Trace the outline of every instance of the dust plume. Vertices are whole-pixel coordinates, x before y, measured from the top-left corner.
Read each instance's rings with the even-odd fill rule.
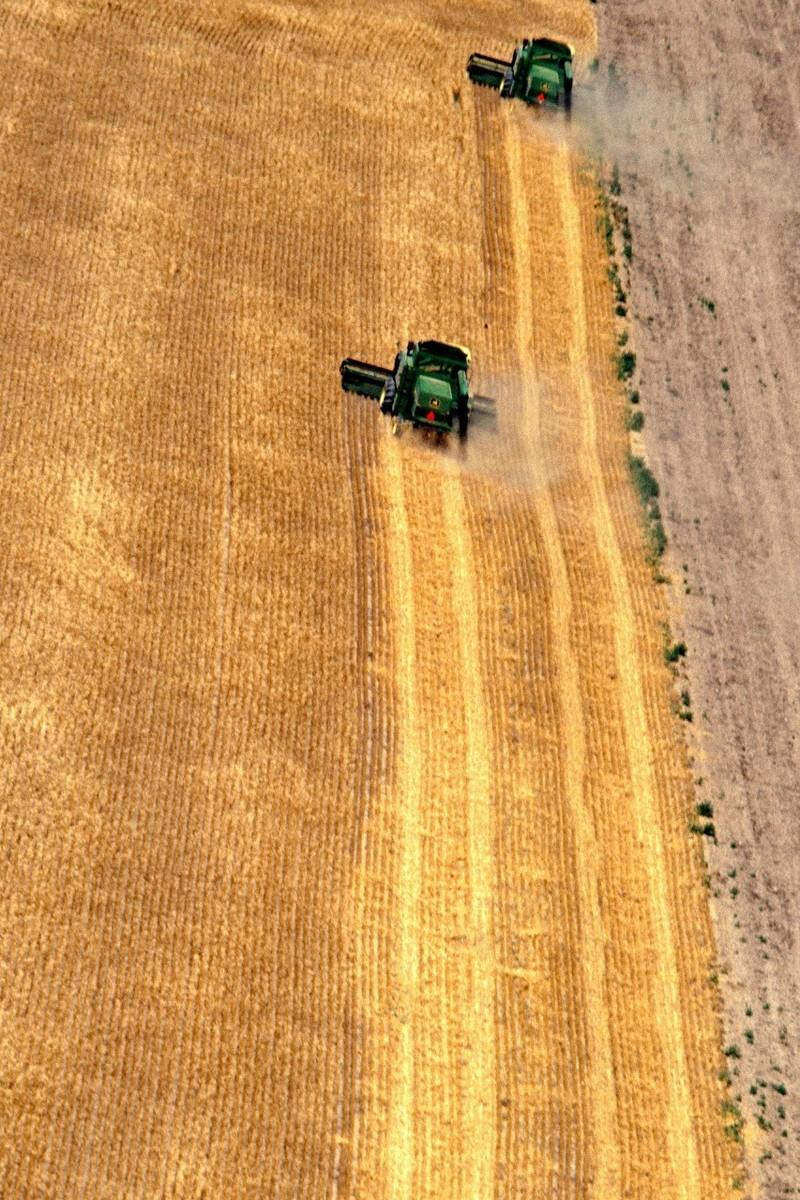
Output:
[[[541,379],[530,381],[510,375],[482,376],[473,399],[473,411],[466,440],[451,438],[446,452],[464,476],[517,493],[534,494],[555,482],[555,473],[551,463],[545,472],[542,455],[535,452],[531,441],[537,437],[539,401],[547,390],[547,382]]]
[[[776,216],[798,208],[798,192],[795,167],[781,151],[780,129],[761,120],[759,113],[726,110],[722,102],[716,107],[706,94],[698,96],[691,88],[681,89],[676,79],[665,82],[621,79],[612,63],[581,73],[575,83],[572,117],[566,121],[561,114],[521,109],[527,129],[568,147],[588,160],[616,164],[627,186],[645,185],[652,192],[694,201],[700,210],[713,214],[718,206],[721,183],[733,183],[741,176],[743,201]],[[760,132],[754,154],[753,128]]]

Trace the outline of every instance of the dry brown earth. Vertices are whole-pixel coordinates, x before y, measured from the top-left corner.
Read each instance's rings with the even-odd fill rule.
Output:
[[[521,32],[517,7],[503,2],[331,4],[8,1],[0,15],[2,343],[0,382],[2,885],[0,900],[0,1197],[7,1198],[516,1198],[727,1198],[737,1162],[720,1120],[719,1030],[709,978],[714,956],[698,848],[686,834],[691,788],[670,706],[659,618],[626,469],[622,398],[611,363],[614,333],[591,175],[524,110],[465,84],[468,51],[503,52]],[[390,435],[375,406],[339,391],[337,361],[347,352],[381,363],[410,335],[434,335],[472,346],[477,389],[497,397],[498,431],[476,429],[465,454]],[[527,6],[526,21],[595,54],[592,9],[570,0]]]
[[[800,234],[800,84],[797,68],[800,10],[796,0],[710,4],[687,0],[668,5],[647,0],[598,5],[604,59],[613,59],[627,92],[597,116],[597,125],[622,166],[623,197],[630,208],[634,247],[633,295],[648,450],[664,493],[663,511],[672,543],[673,625],[689,645],[688,678],[695,718],[695,777],[704,779],[696,798],[713,803],[718,845],[708,847],[717,935],[723,968],[726,1041],[741,1048],[741,1060],[732,1060],[732,1097],[742,1096],[753,1188],[766,1199],[800,1193],[800,825],[796,815],[800,770],[800,406],[800,270],[797,263]]]

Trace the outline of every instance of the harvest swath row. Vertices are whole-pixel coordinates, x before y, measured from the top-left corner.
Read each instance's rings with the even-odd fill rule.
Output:
[[[714,955],[700,861],[685,829],[691,791],[662,657],[662,631],[629,482],[605,251],[597,232],[596,183],[560,142],[563,112],[512,102],[462,76],[476,47],[501,63],[529,30],[574,46],[577,63],[596,55],[595,9],[583,0],[453,1],[207,0],[7,0],[0,8],[0,244],[3,248],[0,503],[9,532],[0,568],[0,847],[0,1199],[54,1200],[729,1200],[735,1165],[720,1122],[719,1031],[708,981]],[[456,404],[452,435],[390,437],[377,408],[391,376],[405,396]],[[468,364],[464,344],[501,418],[495,432],[478,418],[454,445]],[[351,350],[374,404],[343,395],[334,365]]]

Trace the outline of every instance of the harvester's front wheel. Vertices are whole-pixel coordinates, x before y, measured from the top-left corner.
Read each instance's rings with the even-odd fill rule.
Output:
[[[396,386],[394,378],[391,375],[386,381],[383,392],[380,405],[381,412],[386,415],[392,412],[396,390]]]

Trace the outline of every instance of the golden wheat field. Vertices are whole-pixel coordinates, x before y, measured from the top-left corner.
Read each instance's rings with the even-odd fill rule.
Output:
[[[255,0],[6,0],[0,14],[0,253],[2,257],[0,687],[0,1196],[4,1198],[335,1200],[719,1199],[736,1171],[720,1114],[718,1017],[709,980],[714,954],[698,853],[686,832],[691,783],[671,709],[658,609],[625,460],[624,402],[612,364],[615,334],[591,173],[525,109],[467,83],[468,52],[502,53],[532,31],[572,40],[581,65],[597,52],[591,6],[582,2],[373,0],[369,5]],[[435,337],[471,346],[475,389],[497,400],[497,428],[476,428],[465,446],[436,447],[412,431],[394,439],[376,404],[340,391],[338,361],[349,354],[387,365],[408,337]]]

